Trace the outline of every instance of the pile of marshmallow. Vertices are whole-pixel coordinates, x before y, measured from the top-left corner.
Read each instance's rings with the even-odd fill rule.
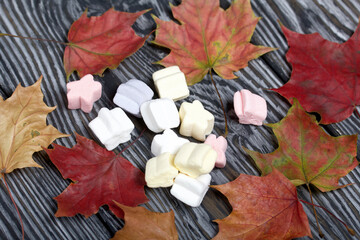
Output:
[[[148,161],[146,165],[145,175],[145,179],[147,186],[152,188],[163,187],[168,187],[172,186],[170,193],[179,200],[193,207],[198,207],[201,203],[203,198],[208,190],[211,179],[210,173],[218,160],[223,161],[220,165],[222,168],[225,164],[225,152],[227,145],[225,138],[221,137],[222,147],[217,146],[217,150],[222,153],[218,157],[218,153],[211,145],[204,143],[201,144],[190,142],[186,139],[178,137],[172,130],[166,129],[163,134],[159,134],[154,137],[151,146],[151,152],[156,156]],[[211,134],[212,138],[216,141],[216,136]]]
[[[183,99],[189,96],[189,92],[184,73],[176,66],[172,66],[153,73],[153,78],[156,90],[160,98],[153,99],[154,91],[142,81],[136,79],[132,79],[119,86],[113,101],[118,107],[113,109],[101,108],[96,118],[89,123],[89,127],[110,152],[120,144],[130,140],[134,125],[125,112],[143,119],[148,129],[156,133],[163,133],[155,135],[151,145],[151,152],[155,157],[147,161],[145,173],[145,179],[147,186],[152,188],[163,187],[172,187],[170,193],[179,200],[193,207],[200,205],[209,187],[211,179],[210,173],[215,166],[221,168],[225,167],[226,161],[225,153],[227,146],[227,142],[223,136],[217,138],[211,132],[214,126],[214,117],[209,111],[205,110],[201,102],[196,100],[191,103],[183,101],[178,112],[175,101]],[[102,85],[93,79],[93,75],[86,75],[78,81],[67,83],[68,109],[81,109],[85,112],[91,112],[94,102],[101,98]],[[235,93],[234,98],[234,108],[240,123],[248,124],[261,125],[267,114],[266,100],[246,90],[242,90]],[[184,138],[178,137],[172,129],[180,126],[179,133],[184,136],[205,142],[200,144],[191,142]]]

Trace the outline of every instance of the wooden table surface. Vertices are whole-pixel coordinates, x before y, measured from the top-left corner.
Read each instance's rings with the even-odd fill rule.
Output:
[[[250,62],[248,67],[235,73],[238,78],[233,80],[225,80],[215,75],[215,80],[226,107],[229,123],[227,166],[223,169],[216,169],[211,172],[213,185],[226,183],[234,179],[241,173],[260,175],[250,158],[242,149],[241,146],[265,153],[271,152],[277,148],[277,141],[270,127],[243,125],[238,123],[234,115],[232,98],[235,91],[245,88],[264,97],[268,105],[267,123],[278,122],[285,116],[290,105],[284,98],[267,89],[280,87],[290,79],[291,67],[285,57],[288,46],[277,21],[281,21],[287,28],[300,33],[309,33],[318,32],[326,39],[340,43],[346,41],[352,34],[357,26],[360,15],[360,0],[252,0],[253,9],[256,15],[262,17],[251,40],[254,44],[275,47],[279,49]],[[99,109],[103,107],[114,108],[112,100],[118,85],[132,78],[141,79],[154,89],[150,74],[163,67],[152,63],[166,56],[169,52],[150,43],[155,37],[152,34],[141,49],[121,63],[117,69],[105,71],[104,76],[95,78],[103,84],[103,97],[96,102],[91,113],[87,114],[79,110],[67,110],[65,73],[63,67],[64,46],[54,43],[16,39],[7,37],[0,38],[0,95],[5,99],[9,97],[19,83],[26,87],[33,84],[40,75],[44,76],[42,87],[45,96],[44,101],[51,106],[57,105],[57,109],[47,117],[48,123],[53,125],[62,132],[70,134],[76,132],[89,138],[96,139],[88,127],[88,123],[97,116]],[[100,208],[98,213],[86,219],[82,216],[56,218],[57,203],[53,198],[61,193],[69,184],[71,180],[63,179],[44,151],[33,154],[34,159],[45,168],[24,168],[7,175],[7,180],[24,221],[25,239],[110,239],[125,223],[113,215],[106,206]],[[163,20],[171,20],[172,16],[168,1],[164,0],[21,0],[0,0],[0,31],[19,35],[56,40],[66,42],[69,27],[88,7],[88,14],[92,16],[100,15],[113,6],[117,10],[132,12],[151,8],[152,10],[139,18],[133,27],[139,35],[144,36],[156,28],[150,14],[154,14]],[[175,211],[177,229],[180,239],[210,239],[218,233],[218,225],[211,220],[226,217],[231,211],[231,207],[224,196],[211,188],[199,208],[192,208],[183,204],[171,196],[168,188],[146,189],[146,194],[150,201],[144,206],[152,211],[160,212]],[[360,188],[359,184],[360,170],[358,166],[339,182],[343,184],[356,183],[346,188],[326,193],[321,193],[313,187],[315,203],[325,207],[347,223],[357,232],[357,236],[351,237],[343,226],[322,210],[318,210],[320,224],[326,239],[355,239],[360,237]],[[209,77],[207,75],[202,82],[190,87],[190,95],[185,101],[200,100],[215,116],[214,134],[222,134],[224,127],[224,121],[220,105]],[[19,219],[2,180],[0,186],[0,239],[21,239],[21,230]],[[147,131],[133,147],[122,155],[143,172],[147,160],[151,157],[150,146],[154,133]],[[344,121],[323,127],[327,132],[334,136],[359,133],[360,119],[353,115]],[[308,216],[314,239],[319,239],[313,212],[306,204],[304,208]],[[145,126],[142,120],[131,116],[136,128],[132,133],[133,141]],[[69,148],[75,144],[75,136],[60,139],[55,142]],[[298,187],[299,197],[310,202],[307,188]],[[228,8],[230,0],[221,2],[222,8]],[[129,143],[125,143],[116,148],[117,153]],[[69,81],[77,80],[77,76],[73,74]],[[171,4],[178,5],[180,1],[171,0]]]

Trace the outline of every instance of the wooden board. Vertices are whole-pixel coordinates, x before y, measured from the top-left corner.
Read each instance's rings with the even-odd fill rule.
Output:
[[[268,105],[267,123],[279,122],[285,115],[290,105],[286,100],[268,89],[278,87],[288,81],[291,71],[291,67],[286,60],[287,43],[280,29],[278,21],[294,31],[302,33],[318,32],[326,39],[337,42],[344,42],[349,38],[357,26],[360,14],[360,0],[252,0],[253,11],[261,18],[252,39],[253,44],[277,47],[277,50],[251,62],[248,67],[235,73],[239,77],[234,80],[224,80],[215,76],[216,83],[225,104],[229,120],[228,150],[227,155],[228,163],[224,169],[215,169],[212,173],[212,184],[222,184],[233,180],[241,173],[259,175],[250,157],[242,150],[242,146],[265,153],[273,151],[277,146],[277,141],[270,128],[263,126],[259,127],[239,124],[234,116],[232,98],[235,91],[245,88],[264,97]],[[67,110],[65,71],[62,64],[64,46],[57,43],[16,39],[7,37],[0,38],[0,95],[5,99],[10,96],[18,84],[25,86],[33,84],[40,75],[44,76],[42,87],[45,102],[51,106],[57,105],[57,109],[47,117],[48,123],[57,127],[61,132],[70,133],[76,132],[86,137],[96,139],[86,124],[94,118],[101,107],[113,108],[112,99],[119,84],[131,78],[141,79],[154,89],[150,74],[162,67],[152,63],[158,61],[169,53],[167,49],[159,48],[149,42],[155,37],[152,34],[143,47],[136,53],[122,62],[117,69],[105,72],[103,78],[95,77],[103,86],[103,97],[96,103],[92,113],[86,114],[79,110]],[[125,223],[116,217],[105,207],[100,208],[98,213],[86,219],[82,216],[56,218],[57,203],[53,198],[62,192],[69,184],[71,180],[64,180],[56,168],[42,150],[32,156],[44,169],[27,168],[15,171],[7,176],[7,180],[24,222],[25,232],[25,239],[110,239]],[[155,24],[150,15],[154,14],[164,20],[169,20],[173,17],[167,0],[146,0],[136,1],[116,0],[61,0],[0,0],[0,32],[32,37],[50,39],[66,42],[69,27],[87,7],[90,16],[100,15],[113,6],[117,10],[133,12],[151,8],[152,10],[138,19],[134,27],[137,33],[143,36],[155,29]],[[146,187],[146,194],[150,200],[145,206],[152,211],[165,212],[174,209],[176,217],[176,224],[180,239],[210,239],[218,233],[218,227],[212,220],[226,217],[232,210],[225,197],[215,190],[209,190],[200,208],[191,208],[178,201],[171,196],[168,188],[150,189]],[[313,188],[315,203],[325,207],[347,223],[360,235],[360,188],[359,184],[360,172],[358,167],[341,180],[341,184],[357,183],[343,189],[326,193],[321,193]],[[21,239],[21,230],[19,219],[2,180],[0,186],[0,239]],[[214,133],[222,134],[225,125],[219,101],[215,96],[215,91],[208,76],[202,82],[190,88],[191,95],[186,101],[200,100],[214,114],[216,119]],[[130,149],[123,153],[123,156],[143,171],[147,160],[151,158],[150,145],[154,134],[147,130],[142,138]],[[353,239],[341,224],[322,210],[318,210],[320,224],[326,239]],[[360,119],[353,115],[345,121],[325,127],[326,131],[333,136],[359,133]],[[305,206],[314,239],[319,239],[313,211],[309,206]],[[132,140],[136,138],[144,127],[143,120],[131,117],[136,127],[132,134]],[[60,139],[55,142],[68,147],[75,145],[75,138],[73,134],[70,138]],[[303,187],[298,187],[298,193],[303,200],[310,201],[308,191]],[[229,7],[230,1],[221,1],[221,6],[225,8]],[[115,153],[125,147],[127,143],[119,146]],[[77,80],[77,76],[73,74],[69,81]],[[178,5],[180,1],[171,0],[171,4]]]

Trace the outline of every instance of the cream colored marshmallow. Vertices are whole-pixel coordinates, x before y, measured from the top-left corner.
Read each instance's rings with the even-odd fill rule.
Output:
[[[183,145],[178,152],[175,157],[174,164],[177,169],[182,173],[186,174],[193,178],[197,178],[199,175],[210,173],[214,167],[217,157],[217,151],[213,150],[211,146],[207,144],[199,144],[190,142]]]
[[[184,73],[180,71],[179,66],[171,66],[153,73],[153,78],[155,86],[160,98],[169,98],[175,101],[185,98],[189,96],[189,90],[186,81]]]
[[[179,112],[181,124],[179,133],[184,136],[191,136],[197,140],[204,141],[207,134],[210,134],[214,126],[214,116],[209,111],[205,110],[201,102],[196,100],[192,103],[184,102],[181,104]]]
[[[164,153],[156,157],[152,158],[147,162],[145,172],[145,180],[147,184],[147,186],[152,188],[163,187],[167,187],[172,186],[174,182],[174,178],[178,175],[178,169],[175,168],[174,163],[174,155],[173,155],[169,153]]]

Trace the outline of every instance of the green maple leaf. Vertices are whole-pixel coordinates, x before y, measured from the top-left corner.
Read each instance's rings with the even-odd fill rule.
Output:
[[[245,149],[248,154],[252,157],[263,175],[270,173],[273,166],[281,172],[297,186],[304,184],[308,185],[312,184],[323,192],[337,189],[348,185],[340,186],[338,183],[339,179],[347,174],[359,164],[356,159],[357,147],[357,135],[333,137],[327,134],[317,123],[315,117],[307,114],[296,99],[293,100],[294,104],[290,109],[286,117],[278,123],[272,124],[268,124],[273,130],[278,140],[279,146],[274,152],[267,154],[262,154],[251,150]]]

